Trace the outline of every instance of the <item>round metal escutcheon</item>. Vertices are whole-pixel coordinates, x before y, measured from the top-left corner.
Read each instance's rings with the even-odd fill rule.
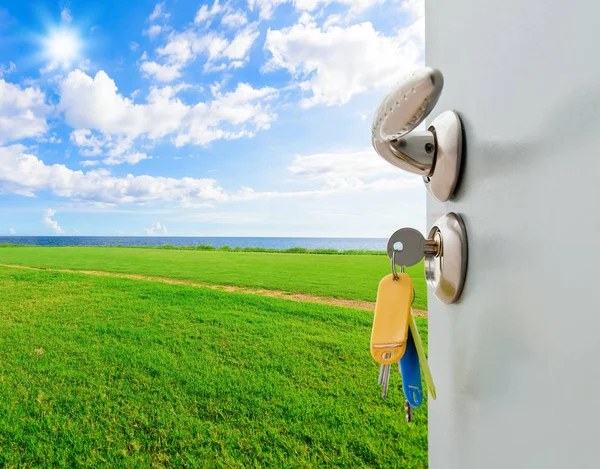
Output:
[[[458,114],[452,111],[446,111],[439,115],[430,125],[429,130],[434,133],[437,145],[436,152],[435,164],[433,172],[430,176],[424,178],[425,185],[430,193],[440,202],[446,202],[452,197],[460,175],[462,160],[463,145],[462,138],[462,125]]]
[[[425,256],[425,273],[428,286],[443,303],[448,304],[455,303],[461,295],[466,275],[468,250],[465,226],[460,216],[454,213],[448,213],[437,221],[429,232],[429,239],[438,239],[441,248],[438,256],[432,255]]]

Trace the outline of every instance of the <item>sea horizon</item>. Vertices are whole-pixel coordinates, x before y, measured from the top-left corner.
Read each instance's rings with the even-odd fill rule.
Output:
[[[283,249],[300,248],[312,249],[359,250],[382,251],[386,249],[387,238],[355,238],[347,237],[343,238],[331,237],[257,237],[197,236],[88,236],[81,235],[75,236],[52,235],[48,236],[25,236],[12,235],[8,236],[0,236],[0,244],[7,244],[41,246],[103,246],[156,247],[171,245],[180,247],[189,246],[209,245],[218,248],[226,246],[233,248],[255,248]]]

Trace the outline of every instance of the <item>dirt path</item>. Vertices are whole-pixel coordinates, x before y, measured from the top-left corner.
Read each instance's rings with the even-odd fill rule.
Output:
[[[101,271],[73,270],[64,269],[44,268],[18,265],[4,264],[0,264],[1,267],[41,271],[48,271],[120,278],[136,280],[141,280],[166,283],[176,285],[182,285],[194,287],[207,288],[220,291],[233,292],[289,299],[294,301],[316,303],[373,311],[375,306],[375,302],[320,297],[307,294],[297,293],[291,293],[277,290],[259,289],[255,289],[244,287],[224,285],[213,285],[180,280],[169,278],[105,272]],[[419,317],[427,317],[427,312],[414,309],[413,314]]]

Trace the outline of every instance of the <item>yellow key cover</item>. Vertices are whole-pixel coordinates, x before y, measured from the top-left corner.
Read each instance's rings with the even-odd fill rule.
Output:
[[[397,281],[392,274],[386,276],[379,283],[370,347],[374,360],[381,364],[391,364],[399,361],[405,353],[410,317],[413,289],[412,279],[406,274],[400,273]]]
[[[432,399],[436,400],[436,391],[431,372],[428,363],[425,352],[419,333],[414,317],[411,312],[410,323],[410,328],[415,344],[421,367],[425,380],[428,389]]]

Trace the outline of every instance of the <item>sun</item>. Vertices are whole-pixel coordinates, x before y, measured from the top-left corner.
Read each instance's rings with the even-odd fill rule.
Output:
[[[73,30],[61,28],[51,31],[43,40],[46,56],[49,61],[56,66],[67,68],[80,57],[82,46],[81,41],[76,32]]]

